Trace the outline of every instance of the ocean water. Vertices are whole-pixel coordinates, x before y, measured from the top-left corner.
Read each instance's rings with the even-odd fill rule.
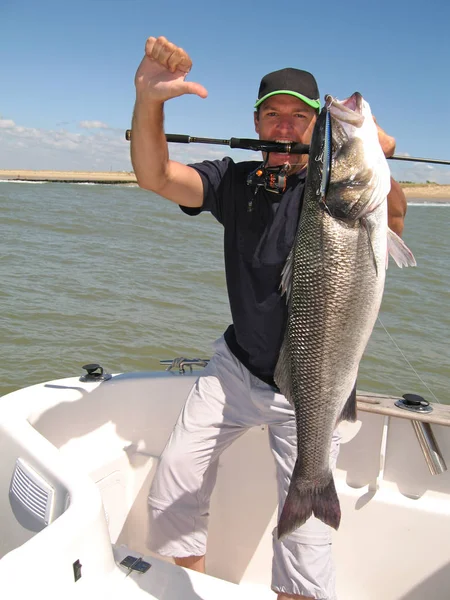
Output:
[[[0,326],[1,355],[0,368],[0,395],[42,381],[82,374],[82,365],[97,361],[109,372],[163,369],[158,361],[178,356],[211,357],[211,344],[228,326],[230,319],[225,283],[222,250],[222,229],[212,216],[205,214],[195,218],[186,217],[176,205],[133,186],[45,183],[40,184],[0,182],[0,247],[1,251]],[[380,316],[361,364],[358,382],[358,389],[398,395],[408,392],[423,394],[428,400],[450,403],[448,388],[450,365],[449,267],[450,263],[450,204],[426,204],[420,199],[410,199],[403,238],[416,256],[418,268],[399,269],[391,260]]]

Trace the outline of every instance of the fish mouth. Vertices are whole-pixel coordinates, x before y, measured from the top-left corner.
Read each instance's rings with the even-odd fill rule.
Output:
[[[325,98],[325,104],[327,109],[333,117],[344,123],[350,124],[356,127],[361,127],[364,121],[363,109],[364,103],[362,95],[358,92],[355,92],[350,96],[341,102],[329,94]]]
[[[362,114],[363,98],[359,92],[355,92],[348,98],[341,103],[352,111],[357,113]]]

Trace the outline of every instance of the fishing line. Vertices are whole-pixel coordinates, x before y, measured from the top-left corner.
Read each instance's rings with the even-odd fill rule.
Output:
[[[382,326],[384,330],[397,349],[403,357],[405,361],[421,382],[424,386],[438,403],[441,404],[441,403],[424,380],[420,376],[416,370],[407,358],[404,353],[390,334],[384,325],[379,316],[378,315],[377,319]]]

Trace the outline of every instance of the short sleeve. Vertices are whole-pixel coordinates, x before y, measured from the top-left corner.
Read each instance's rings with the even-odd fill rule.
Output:
[[[203,184],[203,206],[198,208],[187,207],[180,205],[181,210],[187,214],[194,216],[206,211],[211,212],[218,221],[223,224],[224,215],[223,210],[223,205],[224,191],[227,186],[226,182],[230,179],[229,175],[234,163],[231,158],[225,157],[224,159],[215,161],[204,161],[200,163],[190,164],[189,166],[195,169],[200,174]]]

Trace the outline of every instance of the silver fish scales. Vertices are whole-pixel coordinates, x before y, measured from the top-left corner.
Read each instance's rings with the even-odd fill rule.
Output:
[[[416,263],[413,256],[400,239],[387,226],[387,197],[390,187],[390,172],[378,141],[377,131],[368,104],[356,93],[342,103],[329,96],[313,131],[304,201],[295,242],[283,274],[282,288],[288,295],[288,320],[284,340],[275,372],[275,380],[281,391],[294,406],[297,426],[297,459],[292,476],[289,490],[278,524],[278,538],[286,535],[304,523],[312,514],[337,530],[340,522],[340,507],[329,463],[329,455],[333,432],[341,419],[356,419],[356,380],[359,364],[378,315],[383,293],[388,248],[400,266]]]

